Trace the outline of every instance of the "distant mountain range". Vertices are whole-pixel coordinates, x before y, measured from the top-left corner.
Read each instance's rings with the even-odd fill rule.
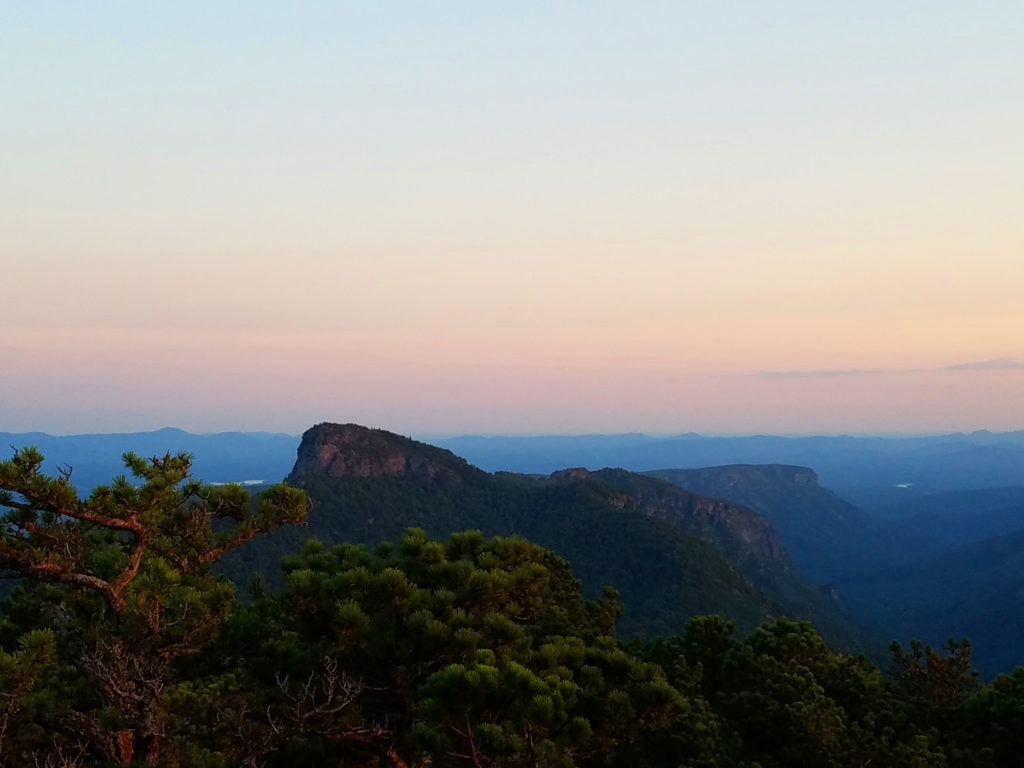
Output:
[[[581,466],[590,469],[617,467],[632,471],[702,467],[737,464],[786,464],[813,468],[823,485],[864,509],[893,504],[933,491],[1024,485],[1024,432],[979,432],[918,437],[864,437],[842,436],[789,437],[770,436],[712,437],[690,433],[659,438],[642,434],[567,436],[426,438],[429,443],[447,448],[488,472],[505,471],[545,475],[565,467]],[[79,487],[106,481],[120,469],[119,455],[129,449],[143,454],[187,449],[197,455],[197,471],[209,481],[261,479],[276,480],[289,473],[301,438],[294,435],[252,432],[193,434],[172,427],[150,432],[57,436],[40,433],[1,433],[0,439],[9,446],[36,445],[53,460],[73,465]]]
[[[1024,661],[1024,433],[978,433],[915,438],[777,437],[716,438],[699,436],[467,437],[445,439],[439,448],[378,430],[323,425],[309,437],[261,433],[190,434],[174,428],[133,434],[56,437],[40,433],[0,435],[9,446],[37,445],[47,456],[51,473],[60,464],[73,466],[73,483],[84,492],[124,471],[119,456],[128,449],[148,456],[187,449],[196,456],[196,475],[210,482],[276,481],[285,476],[306,488],[315,503],[309,526],[260,537],[225,561],[228,572],[241,583],[258,570],[276,579],[278,559],[310,536],[370,543],[397,538],[406,526],[419,526],[438,536],[464,527],[525,535],[567,557],[592,594],[608,583],[620,589],[627,607],[622,632],[677,632],[688,614],[719,611],[749,627],[765,616],[784,613],[813,619],[834,644],[878,648],[877,637],[906,640],[915,635],[936,646],[951,634],[974,639],[978,666],[988,675]]]
[[[932,490],[1024,485],[1024,431],[997,433],[984,431],[920,437],[866,437],[838,436],[790,437],[769,436],[711,437],[691,433],[666,437],[653,437],[640,434],[539,437],[489,437],[467,436],[434,441],[485,469],[545,473],[566,466],[578,465],[593,468],[616,466],[637,472],[661,468],[691,468],[735,464],[785,464],[813,467],[823,485],[858,503],[847,490],[882,488],[891,491],[890,500],[899,501],[899,485]]]
[[[148,432],[54,436],[39,432],[27,433],[0,433],[0,445],[16,448],[35,445],[48,458],[44,469],[53,474],[59,465],[72,467],[72,483],[81,491],[87,492],[97,485],[109,482],[114,476],[125,473],[120,456],[128,450],[147,456],[188,451],[195,457],[194,468],[196,476],[209,482],[280,481],[292,466],[299,441],[298,437],[284,434],[256,432],[229,432],[210,434],[194,434],[172,427]]]

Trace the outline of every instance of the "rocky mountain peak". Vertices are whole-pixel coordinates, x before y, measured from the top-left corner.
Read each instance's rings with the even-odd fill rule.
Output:
[[[304,432],[290,480],[298,484],[310,476],[323,475],[336,478],[353,477],[363,478],[397,476],[412,476],[432,481],[461,482],[463,472],[475,471],[470,466],[450,452],[383,430],[369,428],[354,424],[321,423]]]

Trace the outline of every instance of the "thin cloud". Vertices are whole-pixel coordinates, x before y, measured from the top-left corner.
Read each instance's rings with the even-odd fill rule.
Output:
[[[765,378],[787,379],[806,378],[849,377],[874,375],[940,372],[945,371],[980,371],[1003,370],[1024,370],[1024,359],[1009,357],[1003,357],[937,367],[878,369],[807,369],[762,371],[755,375]]]
[[[805,378],[859,376],[877,374],[887,372],[877,369],[808,369],[810,370],[772,371],[761,371],[759,375],[766,378]]]
[[[1024,369],[1024,360],[1016,358],[1003,357],[986,360],[970,362],[948,366],[943,370],[962,371],[1003,370]]]

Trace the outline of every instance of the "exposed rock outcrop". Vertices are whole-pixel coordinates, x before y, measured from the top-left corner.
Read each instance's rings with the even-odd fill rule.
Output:
[[[353,424],[321,423],[304,432],[289,482],[300,484],[304,478],[318,475],[365,478],[408,475],[435,482],[460,483],[464,472],[479,472],[447,450],[425,445],[386,431]]]
[[[906,538],[819,485],[816,471],[806,467],[789,465],[729,465],[694,469],[657,470],[643,474],[662,478],[691,492],[722,499],[751,508],[770,521],[799,568],[814,581],[824,582],[840,580],[851,570],[884,567],[901,556]]]
[[[620,469],[605,469],[595,472],[582,469],[568,469],[553,473],[550,480],[560,483],[589,481],[604,486],[608,502],[620,509],[633,509],[648,516],[680,527],[715,545],[732,560],[744,567],[755,564],[759,567],[789,569],[789,558],[771,523],[751,509],[723,500],[695,494],[666,482],[657,481]]]

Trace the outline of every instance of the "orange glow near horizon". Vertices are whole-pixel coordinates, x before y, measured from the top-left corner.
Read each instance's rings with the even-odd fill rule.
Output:
[[[299,431],[319,420],[360,421],[404,432],[894,432],[1024,428],[1024,155],[1018,150],[1024,128],[1023,7],[986,16],[956,3],[917,17],[872,0],[856,11],[782,4],[774,9],[658,6],[642,14],[622,8],[522,7],[515,13],[458,2],[444,19],[420,9],[315,7],[288,12],[257,1],[244,19],[215,7],[44,12],[27,7],[11,17],[0,82],[14,107],[0,128],[6,149],[0,188],[0,278],[5,304],[0,336],[0,430],[107,431],[155,427]]]

